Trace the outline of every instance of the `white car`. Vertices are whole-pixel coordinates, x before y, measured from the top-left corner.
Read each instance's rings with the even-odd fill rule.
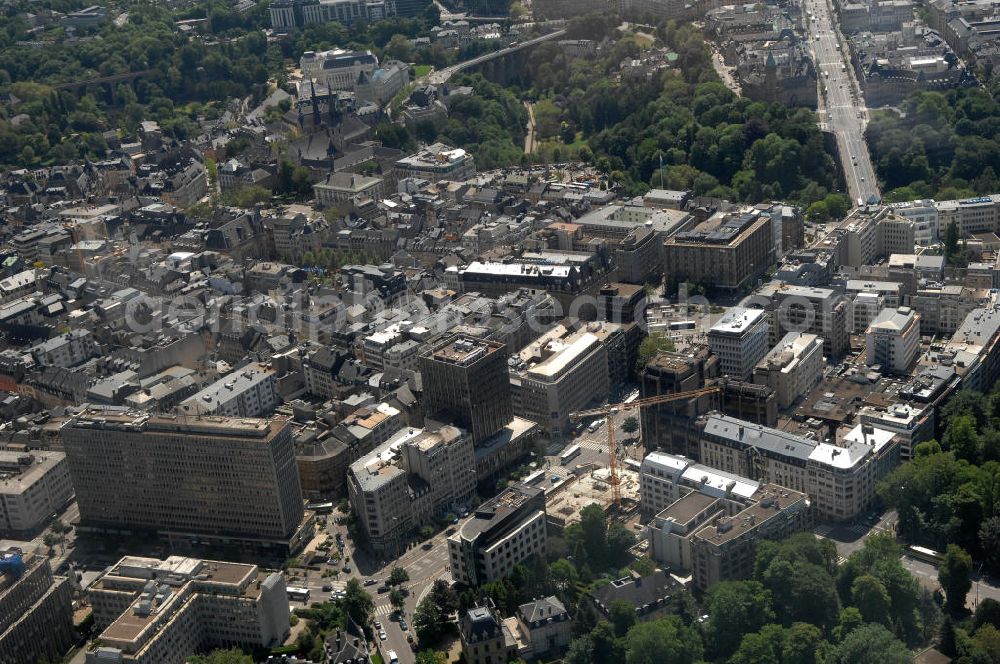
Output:
[[[384,629],[379,631],[379,636],[382,641],[384,641],[388,639],[387,634]]]

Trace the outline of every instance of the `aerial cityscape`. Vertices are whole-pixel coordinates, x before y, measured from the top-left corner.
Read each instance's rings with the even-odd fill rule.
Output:
[[[0,664],[996,664],[1000,662],[1000,76],[1000,4],[979,0],[468,0],[6,0],[0,29]]]

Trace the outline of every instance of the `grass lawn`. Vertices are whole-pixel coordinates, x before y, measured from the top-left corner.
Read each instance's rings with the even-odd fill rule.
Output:
[[[371,664],[383,664],[382,658],[379,652],[374,651],[370,654]]]
[[[431,65],[415,65],[414,68],[416,78],[419,78],[428,74],[432,69]]]

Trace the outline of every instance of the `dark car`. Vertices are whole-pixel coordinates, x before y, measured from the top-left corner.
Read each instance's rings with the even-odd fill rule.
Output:
[[[428,550],[432,549],[434,545],[433,542],[428,541],[422,544],[422,549],[427,550]]]

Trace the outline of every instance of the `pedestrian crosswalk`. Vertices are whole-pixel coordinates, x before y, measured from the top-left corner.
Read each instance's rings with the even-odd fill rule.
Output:
[[[389,603],[384,605],[376,605],[374,612],[376,616],[388,616],[393,612],[393,608]]]

